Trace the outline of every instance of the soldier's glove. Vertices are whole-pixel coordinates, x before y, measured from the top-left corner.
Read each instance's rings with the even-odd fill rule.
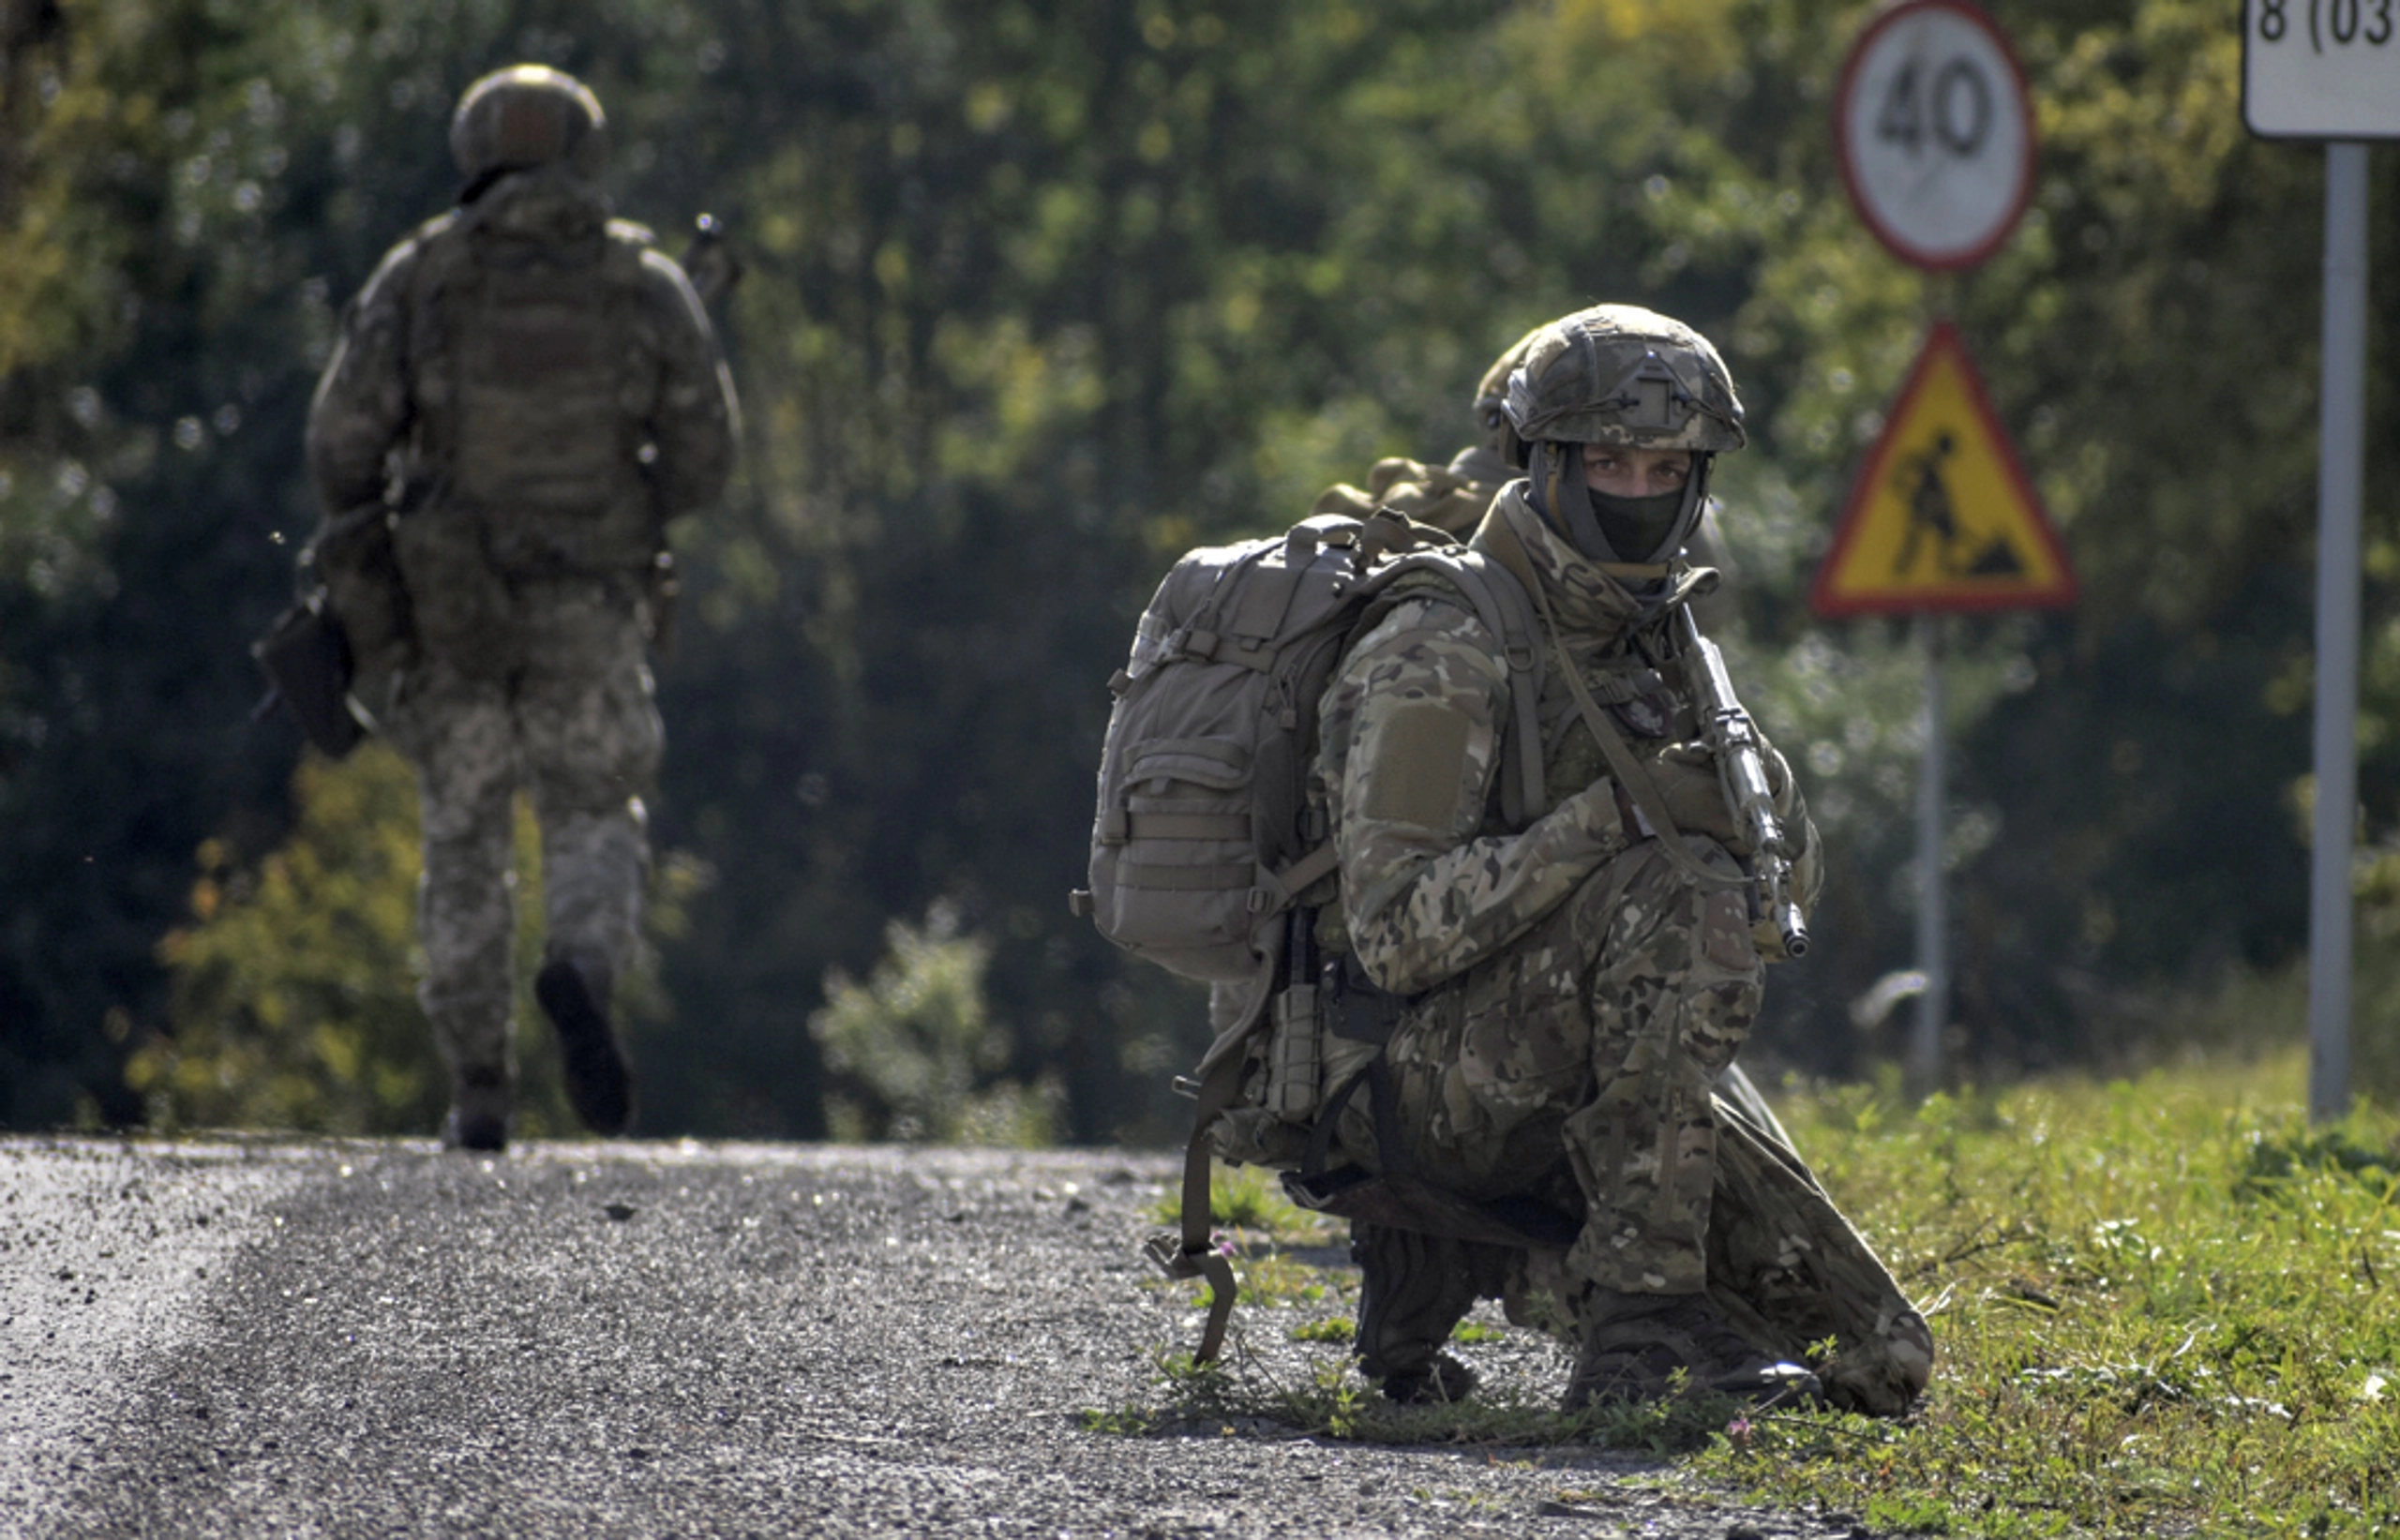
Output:
[[[1650,770],[1669,814],[1681,832],[1702,834],[1717,840],[1737,855],[1748,854],[1748,837],[1725,797],[1714,757],[1702,743],[1676,743],[1664,748],[1650,763]]]

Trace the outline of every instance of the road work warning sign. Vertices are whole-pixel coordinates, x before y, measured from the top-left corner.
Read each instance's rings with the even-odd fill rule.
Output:
[[[1942,321],[1928,337],[1854,486],[1812,590],[1816,613],[1829,617],[1881,612],[1920,612],[2062,606],[2073,603],[2077,587],[2063,550],[1988,400],[1956,328]]]

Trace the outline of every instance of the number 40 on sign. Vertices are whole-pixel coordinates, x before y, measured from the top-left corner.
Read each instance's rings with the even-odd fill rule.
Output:
[[[1963,0],[1908,0],[1872,22],[1850,54],[1837,100],[1836,126],[1844,179],[1870,231],[1900,259],[1937,272],[1972,266],[1990,255],[2013,227],[2030,192],[2033,163],[2033,134],[2025,82],[2013,52],[1988,16]]]

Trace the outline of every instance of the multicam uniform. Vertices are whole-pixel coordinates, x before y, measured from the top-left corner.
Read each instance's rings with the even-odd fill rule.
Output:
[[[383,725],[419,771],[425,857],[419,923],[428,964],[419,996],[453,1072],[466,1084],[512,1084],[512,804],[518,787],[528,789],[542,830],[548,947],[605,984],[629,960],[647,859],[644,803],[663,746],[644,651],[666,521],[713,501],[730,471],[737,406],[706,315],[680,269],[562,163],[501,174],[466,206],[429,222],[391,250],[354,304],[314,400],[308,430],[309,464],[327,516],[385,501],[388,482],[405,481],[390,530],[412,625],[360,660],[362,675],[397,672]]]
[[[1494,787],[1507,709],[1507,673],[1496,642],[1462,606],[1433,593],[1402,602],[1355,645],[1324,697],[1318,773],[1333,816],[1348,944],[1376,984],[1409,1002],[1388,1042],[1401,1147],[1420,1174],[1474,1198],[1547,1193],[1585,1217],[1565,1257],[1541,1257],[1570,1310],[1594,1287],[1640,1294],[1707,1293],[1757,1345],[1788,1357],[1830,1336],[1841,1350],[1819,1373],[1834,1398],[1869,1411],[1898,1412],[1928,1383],[1931,1338],[1889,1275],[1776,1133],[1711,1094],[1760,1009],[1764,961],[1739,887],[1703,888],[1677,870],[1617,786],[1561,678],[1552,675],[1542,701],[1549,812],[1521,830],[1506,827]],[[1642,753],[1698,736],[1672,671],[1652,668],[1662,629],[1618,583],[1549,530],[1516,484],[1501,495],[1476,544],[1520,546],[1568,650]],[[1342,1110],[1338,1140],[1349,1159],[1373,1169],[1379,1149],[1371,1104],[1355,1098]],[[1805,905],[1819,882],[1815,832],[1788,777],[1782,791],[1788,823],[1804,832],[1798,883]],[[1737,868],[1715,841],[1684,835],[1699,860],[1731,876]]]

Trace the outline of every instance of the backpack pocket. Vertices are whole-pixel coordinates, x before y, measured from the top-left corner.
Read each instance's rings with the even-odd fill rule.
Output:
[[[1192,738],[1152,741],[1126,765],[1118,796],[1102,808],[1094,835],[1091,875],[1096,923],[1114,942],[1187,977],[1211,980],[1247,980],[1259,966],[1252,946],[1257,873],[1252,812],[1253,768],[1248,747],[1227,738]]]

